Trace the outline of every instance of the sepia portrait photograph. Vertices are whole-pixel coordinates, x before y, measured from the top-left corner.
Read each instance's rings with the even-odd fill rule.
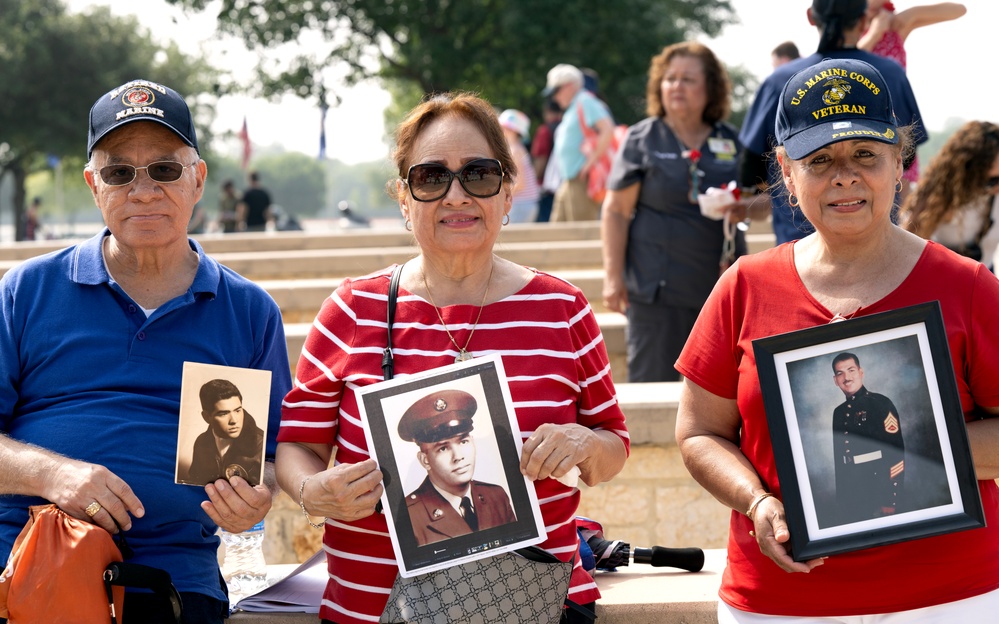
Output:
[[[509,397],[509,392],[499,356],[480,358],[369,386],[359,393],[362,417],[371,452],[384,476],[385,491],[382,502],[402,575],[412,576],[541,542],[545,534],[534,487],[519,471],[521,436]]]
[[[175,479],[178,484],[202,486],[220,479],[229,479],[237,475],[253,486],[262,482],[271,379],[270,371],[185,362],[183,371]]]
[[[765,405],[783,497],[792,536],[792,554],[799,560],[983,525],[983,517],[955,379],[938,306],[935,302],[754,341]]]

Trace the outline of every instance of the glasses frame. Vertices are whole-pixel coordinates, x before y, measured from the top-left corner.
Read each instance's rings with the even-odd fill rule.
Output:
[[[159,184],[171,184],[180,180],[183,176],[186,169],[193,167],[200,161],[186,165],[178,161],[170,160],[159,160],[150,163],[145,166],[138,167],[125,163],[115,163],[106,165],[96,170],[96,172],[103,183],[109,186],[126,186],[132,183],[136,180],[139,170],[146,170],[147,176],[153,181]],[[181,174],[174,180],[158,180],[149,174],[149,168],[160,164],[173,164],[181,166]],[[113,183],[108,181],[105,177],[103,171],[110,168],[132,168],[132,177],[127,182],[119,183]]]
[[[405,182],[413,199],[420,202],[431,202],[444,198],[449,192],[453,181],[457,179],[465,193],[475,198],[487,198],[497,196],[502,189],[503,182],[507,174],[499,160],[492,158],[477,158],[466,163],[456,172],[439,163],[418,163],[411,166],[408,170]],[[450,177],[443,191],[437,196],[430,198],[420,198],[415,195],[410,179],[414,169],[422,166],[432,166],[439,167],[447,171]],[[495,163],[500,172],[500,181],[495,192],[487,194],[478,194],[469,190],[460,176],[470,166],[484,161]]]
[[[985,190],[990,191],[997,186],[999,186],[999,176],[992,176],[987,178],[985,182]]]

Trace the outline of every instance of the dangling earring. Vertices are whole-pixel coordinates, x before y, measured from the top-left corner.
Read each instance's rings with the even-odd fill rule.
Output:
[[[896,194],[901,194],[902,192],[903,187],[902,180],[898,178],[897,183],[896,190]]]
[[[795,194],[790,194],[788,200],[789,205],[794,208],[800,207],[799,206],[799,201]]]
[[[404,225],[404,226],[406,230],[411,232],[412,230],[412,224],[410,220],[406,218]]]
[[[503,218],[502,225],[504,226],[508,225],[510,222],[510,218],[509,213],[508,213],[504,215],[504,220]]]

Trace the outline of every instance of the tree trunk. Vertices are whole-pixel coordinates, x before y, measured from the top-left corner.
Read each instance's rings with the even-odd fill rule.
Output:
[[[26,188],[25,188],[27,173],[20,158],[17,158],[7,165],[7,170],[12,172],[13,176],[13,199],[12,203],[15,232],[15,240],[20,241],[25,240],[25,224]]]

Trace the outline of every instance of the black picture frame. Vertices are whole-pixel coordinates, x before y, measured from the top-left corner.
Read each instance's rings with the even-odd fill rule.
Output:
[[[969,446],[963,412],[939,303],[935,301],[752,341],[784,507],[789,528],[791,557],[798,561],[985,526],[985,520]],[[873,395],[851,397],[835,383],[832,363],[839,354],[853,354],[861,371],[860,383]],[[877,506],[891,495],[893,505]],[[872,435],[858,435],[858,428],[865,428]],[[883,480],[887,470],[890,484]]]
[[[534,485],[520,473],[521,432],[515,416],[500,355],[492,355],[438,368],[419,374],[370,385],[358,392],[359,405],[368,446],[382,473],[384,490],[382,503],[401,576],[410,577],[539,543],[547,537]],[[426,544],[417,542],[407,505],[407,495],[428,473],[416,462],[417,444],[401,439],[397,429],[402,414],[413,402],[433,393],[448,390],[461,390],[478,397],[472,433],[476,439],[477,457],[474,478],[505,488],[516,517],[515,521]]]

